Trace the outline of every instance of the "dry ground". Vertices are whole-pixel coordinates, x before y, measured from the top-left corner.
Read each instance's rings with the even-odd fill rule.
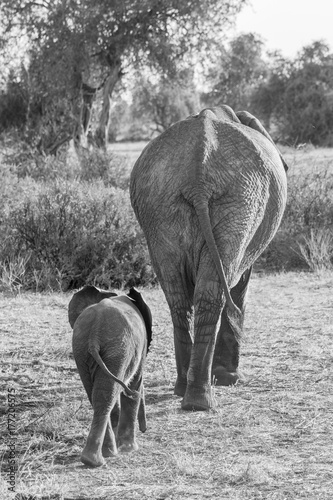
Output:
[[[255,275],[251,284],[246,323],[246,337],[242,349],[241,368],[248,381],[232,388],[215,388],[217,411],[200,413],[180,411],[180,398],[173,396],[175,373],[170,316],[161,289],[143,290],[153,310],[154,328],[153,346],[148,358],[145,378],[148,427],[147,432],[138,436],[140,449],[135,453],[108,459],[107,465],[97,469],[85,468],[78,459],[91,422],[91,410],[80,382],[71,353],[71,331],[67,319],[67,305],[71,295],[42,294],[0,295],[1,361],[0,383],[2,402],[1,428],[5,429],[2,450],[8,452],[8,443],[15,443],[15,459],[18,469],[16,476],[16,492],[31,496],[16,495],[17,500],[38,498],[108,500],[156,499],[160,500],[245,499],[333,499],[333,309],[332,298],[333,274],[282,274],[266,276]],[[16,433],[15,440],[7,434],[7,389],[15,389]],[[6,476],[8,453],[2,455],[3,478],[0,488],[0,499],[10,498]]]

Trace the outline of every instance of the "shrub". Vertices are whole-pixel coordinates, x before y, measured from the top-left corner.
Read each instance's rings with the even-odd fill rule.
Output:
[[[81,156],[81,168],[79,176],[80,180],[85,181],[89,181],[102,180],[105,186],[109,186],[118,187],[122,189],[128,189],[129,185],[129,173],[130,171],[127,159],[110,152],[107,152],[97,149],[90,151],[84,151]]]
[[[333,238],[332,231],[327,229],[320,228],[316,230],[312,229],[311,228],[309,236],[304,236],[303,243],[298,243],[301,255],[311,271],[319,272],[320,271],[333,268]]]
[[[68,180],[74,179],[76,175],[76,171],[66,159],[61,156],[47,156],[29,151],[22,154],[20,159],[19,155],[16,159],[17,164],[16,171],[19,178],[29,178],[33,179],[37,182],[44,182],[53,181],[60,178]]]
[[[328,170],[324,172],[316,172],[302,176],[302,174],[288,176],[288,198],[285,213],[279,231],[258,262],[259,266],[267,266],[276,270],[309,269],[314,270],[331,268],[333,261],[333,240],[331,236],[333,229],[333,178]]]
[[[66,146],[59,150],[56,156],[51,155],[47,156],[36,152],[26,147],[21,148],[20,153],[13,154],[11,158],[13,164],[12,169],[19,178],[31,178],[37,181],[46,182],[61,178],[69,181],[76,180],[92,182],[102,180],[105,186],[109,186],[118,187],[122,189],[128,189],[129,185],[129,174],[130,170],[128,159],[119,155],[109,152],[96,149],[90,150],[83,150],[78,153],[71,147]]]
[[[18,259],[22,252],[29,253],[30,258],[25,264],[27,269],[23,278],[22,269],[20,278],[26,288],[53,289],[66,289],[79,287],[89,282],[104,287],[118,287],[145,284],[154,280],[154,275],[150,266],[146,245],[131,208],[128,193],[118,188],[106,187],[101,181],[91,184],[74,181],[68,182],[60,178],[52,183],[44,183],[35,197],[27,194],[18,207],[14,207],[8,215],[12,229],[10,236],[10,250],[3,248],[4,271],[10,269],[10,263]]]
[[[11,167],[3,164],[0,173],[0,285],[2,284],[4,288],[8,288],[18,290],[22,287],[27,262],[31,256],[23,249],[16,246],[16,234],[13,225],[12,215],[13,211],[18,210],[24,202],[25,198],[35,199],[38,195],[40,185],[32,179],[28,178],[24,180],[20,179],[12,171]]]
[[[153,284],[157,281],[151,266],[145,240],[131,209],[128,192],[125,188],[129,181],[129,167],[123,161],[107,153],[93,151],[85,154],[78,164],[78,159],[67,155],[65,160],[59,157],[45,158],[38,168],[36,163],[33,177],[26,172],[22,178],[22,164],[12,165],[3,164],[0,173],[0,286],[17,291],[22,289],[45,290],[66,290],[90,283],[105,288]],[[328,172],[288,176],[288,198],[286,210],[279,230],[271,243],[257,262],[256,267],[265,270],[319,270],[333,267],[333,178]]]

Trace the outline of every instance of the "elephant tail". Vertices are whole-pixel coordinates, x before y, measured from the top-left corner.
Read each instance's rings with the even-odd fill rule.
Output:
[[[89,342],[89,346],[88,351],[95,360],[105,374],[106,374],[116,382],[122,386],[124,390],[126,396],[134,399],[138,397],[139,395],[138,391],[133,391],[121,380],[113,374],[109,370],[102,359],[99,353],[99,346],[95,345],[93,342]]]
[[[208,202],[201,200],[194,203],[194,207],[199,220],[200,227],[209,250],[217,269],[225,296],[227,309],[229,320],[234,326],[236,335],[239,330],[239,338],[241,334],[240,325],[241,312],[234,302],[231,296],[220,255],[217,247],[212,229],[209,213]]]

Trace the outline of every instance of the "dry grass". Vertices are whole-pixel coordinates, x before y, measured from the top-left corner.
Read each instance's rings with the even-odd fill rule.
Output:
[[[288,174],[300,174],[305,175],[329,171],[333,171],[333,148],[318,148],[310,145],[306,145],[296,148],[278,145],[288,164],[289,168]],[[130,159],[130,166],[132,166],[148,142],[142,141],[136,142],[125,142],[113,143],[108,146],[110,151],[126,157]]]
[[[172,395],[175,372],[170,316],[162,292],[158,289],[143,291],[153,310],[154,326],[154,343],[148,358],[145,380],[146,388],[148,428],[146,434],[139,434],[139,452],[108,459],[106,466],[92,470],[85,467],[78,460],[90,423],[91,411],[77,374],[71,354],[71,332],[67,319],[67,305],[71,295],[0,295],[1,328],[4,340],[1,352],[1,395],[6,409],[7,387],[14,387],[16,391],[16,460],[19,469],[16,480],[16,491],[36,498],[108,500],[161,499],[177,500],[228,499],[331,499],[333,495],[333,337],[332,333],[333,315],[332,298],[333,274],[282,274],[274,276],[254,276],[249,297],[246,325],[246,339],[243,346],[241,368],[248,381],[233,388],[215,388],[218,410],[207,413],[188,413],[180,411],[180,399]],[[4,480],[0,488],[0,498],[9,498]],[[2,455],[3,472],[7,464],[7,455]],[[6,428],[7,416],[4,412],[1,418]]]
[[[147,142],[143,141],[139,141],[137,142],[125,142],[111,143],[108,149],[109,151],[126,157],[130,160],[130,166],[132,167],[134,163],[141,153],[145,146],[146,146]]]
[[[304,145],[304,147],[295,148],[283,146],[278,146],[284,156],[290,168],[288,174],[300,174],[304,175],[320,173],[328,171],[333,172],[333,148],[322,148],[309,145]]]

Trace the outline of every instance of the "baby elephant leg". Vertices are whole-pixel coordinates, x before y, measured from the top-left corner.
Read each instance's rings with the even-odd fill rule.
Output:
[[[102,451],[102,447],[104,442],[107,427],[109,435],[107,440],[108,442],[108,455],[117,453],[115,437],[111,427],[109,414],[103,415],[99,415],[94,412],[93,420],[86,444],[81,455],[81,461],[86,465],[93,467],[97,467],[103,465],[105,462]]]
[[[102,448],[102,456],[104,457],[108,457],[113,456],[117,454],[117,450],[116,441],[114,430],[112,427],[110,419],[108,419],[104,438]]]
[[[130,385],[130,389],[137,391],[136,396],[130,398],[121,393],[121,408],[118,429],[117,444],[119,452],[127,452],[136,451],[138,447],[136,440],[136,433],[135,429],[141,400],[141,396],[143,396],[142,378],[137,376]],[[146,427],[142,417],[140,414],[141,426]]]
[[[140,397],[130,398],[122,394],[121,397],[121,411],[119,424],[118,429],[118,435],[117,439],[118,449],[121,452],[127,452],[136,451],[138,447],[136,440],[135,428],[137,417],[140,401]]]
[[[112,384],[105,390],[105,382],[101,374],[97,373],[95,377],[94,385],[92,393],[92,402],[94,413],[90,431],[84,448],[81,457],[81,461],[85,464],[91,467],[97,467],[102,465],[106,462],[103,456],[117,455],[117,449],[115,436],[111,426],[110,413],[117,401],[119,393]]]
[[[117,454],[117,450],[116,446],[115,435],[117,435],[117,429],[119,420],[120,410],[120,405],[118,400],[114,406],[111,412],[111,417],[108,421],[102,448],[102,453],[103,457],[109,457]]]

